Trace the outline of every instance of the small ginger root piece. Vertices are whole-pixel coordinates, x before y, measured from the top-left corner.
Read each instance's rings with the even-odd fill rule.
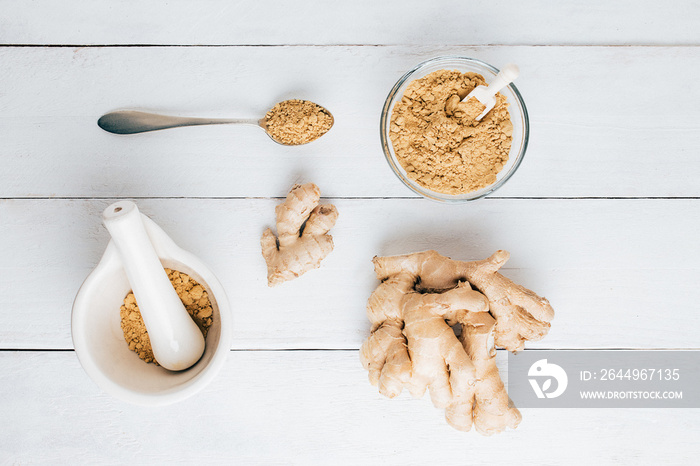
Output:
[[[484,261],[465,262],[452,260],[432,250],[408,255],[374,258],[375,272],[381,282],[369,298],[367,312],[372,328],[371,334],[361,347],[360,358],[372,384],[378,386],[380,393],[390,398],[397,396],[406,387],[413,396],[421,397],[427,389],[435,406],[444,409],[447,422],[457,429],[468,431],[473,425],[480,434],[489,435],[519,424],[521,416],[508,397],[495,364],[495,343],[514,351],[522,349],[524,340],[539,339],[547,333],[554,312],[547,301],[496,272],[509,257],[507,251],[499,251]],[[453,329],[460,326],[461,333],[458,338]]]
[[[314,183],[293,186],[285,201],[276,207],[277,239],[269,227],[263,234],[261,240],[262,253],[268,268],[268,286],[274,286],[297,277],[314,268],[319,268],[321,261],[333,250],[333,239],[328,233],[337,220],[338,212],[334,205],[319,205],[320,190]]]

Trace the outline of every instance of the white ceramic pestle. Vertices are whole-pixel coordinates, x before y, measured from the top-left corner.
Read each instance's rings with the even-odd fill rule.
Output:
[[[122,263],[147,329],[155,358],[162,367],[174,371],[184,370],[195,364],[201,357],[204,351],[205,341],[201,332],[186,310],[171,283],[156,253],[143,224],[142,217],[135,203],[128,201],[119,201],[106,208],[102,215],[103,222],[111,236]]]
[[[517,65],[513,64],[508,64],[502,68],[492,82],[487,86],[478,86],[469,93],[462,101],[466,102],[473,97],[483,104],[486,108],[480,115],[475,118],[478,121],[482,119],[494,106],[496,102],[495,98],[495,94],[514,80],[519,76],[519,69]]]

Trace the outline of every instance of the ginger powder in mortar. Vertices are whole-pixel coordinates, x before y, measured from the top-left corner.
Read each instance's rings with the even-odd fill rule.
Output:
[[[477,86],[486,84],[483,76],[477,73],[462,73],[458,71],[439,70],[410,82],[400,101],[394,105],[390,123],[390,138],[397,158],[409,177],[423,187],[435,192],[452,195],[466,194],[486,187],[496,182],[497,175],[507,163],[512,143],[513,128],[505,96],[496,93],[496,103],[493,109],[479,121],[474,118],[485,108],[476,101],[460,102]]]
[[[201,285],[185,273],[165,268],[167,275],[186,309],[199,328],[205,338],[213,322],[213,309],[207,292]],[[135,352],[142,360],[159,365],[154,357],[149,336],[133,292],[129,291],[120,309],[121,325],[125,340],[131,350]]]

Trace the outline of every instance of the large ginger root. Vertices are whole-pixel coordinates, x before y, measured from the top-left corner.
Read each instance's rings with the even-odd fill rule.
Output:
[[[302,185],[295,185],[287,196],[285,201],[276,207],[277,239],[269,227],[261,237],[262,254],[268,267],[268,286],[274,286],[297,277],[314,268],[318,268],[321,262],[333,249],[332,237],[328,233],[335,223],[339,213],[333,204],[319,205],[320,190],[314,183],[309,183]]]
[[[554,312],[548,301],[497,272],[506,262],[510,255],[507,251],[499,250],[486,260],[469,262],[453,260],[441,255],[435,251],[431,250],[402,256],[374,258],[376,276],[381,280],[400,273],[409,273],[416,281],[418,290],[446,290],[455,287],[459,281],[467,281],[488,298],[491,312],[497,322],[495,333],[496,345],[515,352],[523,349],[525,340],[535,341],[543,338],[548,332]]]
[[[496,272],[508,258],[508,252],[499,251],[486,260],[471,262],[454,261],[432,250],[403,256],[374,257],[375,272],[382,282],[369,298],[367,312],[372,325],[372,332],[361,348],[360,357],[373,385],[378,385],[380,393],[391,398],[398,395],[406,386],[413,396],[422,396],[427,388],[435,407],[444,408],[448,423],[459,430],[470,430],[473,424],[478,432],[487,435],[502,431],[507,427],[516,428],[521,419],[519,411],[512,406],[496,368],[494,343],[514,351],[522,349],[524,340],[539,339],[547,333],[554,312],[546,300]],[[453,330],[454,325],[462,327],[458,338]]]

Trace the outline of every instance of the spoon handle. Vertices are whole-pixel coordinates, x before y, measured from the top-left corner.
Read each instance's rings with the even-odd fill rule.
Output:
[[[223,124],[247,124],[259,126],[259,121],[254,119],[213,119],[170,116],[137,111],[118,111],[105,114],[99,118],[98,124],[103,130],[117,134],[131,134],[185,126],[189,126]]]

